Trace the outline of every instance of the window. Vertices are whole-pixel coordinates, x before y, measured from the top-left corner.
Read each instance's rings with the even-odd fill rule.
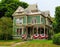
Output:
[[[22,35],[22,28],[18,28],[17,31],[17,35]]]
[[[23,18],[18,18],[17,20],[16,18],[16,23],[21,24],[23,23]]]
[[[42,25],[44,21],[43,17],[42,16],[41,21]]]
[[[33,18],[32,21],[32,23],[36,24],[36,18]]]
[[[45,18],[46,17],[41,17],[41,23],[44,24],[46,23]]]

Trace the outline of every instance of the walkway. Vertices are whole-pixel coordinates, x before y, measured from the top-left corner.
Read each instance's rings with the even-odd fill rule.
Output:
[[[20,43],[16,43],[12,45],[10,46],[12,47],[16,47],[14,46],[19,45],[24,43],[26,42],[18,42]]]

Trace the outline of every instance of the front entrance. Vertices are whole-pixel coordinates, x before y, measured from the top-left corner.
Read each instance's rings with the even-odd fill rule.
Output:
[[[30,38],[31,36],[32,28],[30,27],[28,27],[27,37]]]

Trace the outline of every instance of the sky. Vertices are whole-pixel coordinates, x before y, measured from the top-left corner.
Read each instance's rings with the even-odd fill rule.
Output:
[[[25,2],[29,4],[37,4],[38,5],[38,9],[42,11],[44,11],[49,10],[50,12],[51,17],[54,17],[55,13],[55,10],[56,6],[60,6],[60,0],[19,0]]]

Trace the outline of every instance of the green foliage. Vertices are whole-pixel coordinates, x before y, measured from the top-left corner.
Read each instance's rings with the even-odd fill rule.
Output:
[[[18,7],[18,6],[22,6],[21,7],[25,8],[29,5],[27,3],[23,2],[19,2],[19,0],[2,0],[0,4],[0,17],[6,16],[7,17],[12,17],[12,15]]]
[[[56,44],[60,45],[60,33],[56,34],[53,36],[53,43]]]
[[[49,31],[48,32],[48,40],[51,40],[53,35],[53,31],[51,30]]]
[[[0,41],[2,39],[3,40],[7,40],[12,39],[13,30],[12,32],[13,28],[12,27],[13,22],[12,24],[12,18],[11,20],[12,16],[12,15],[18,7],[19,6],[24,7],[22,8],[26,8],[28,5],[28,4],[24,2],[20,2],[19,0],[1,0],[0,3],[0,19],[1,17],[0,22]]]
[[[56,6],[55,13],[55,19],[53,25],[54,23],[53,28],[54,26],[54,31],[55,33],[59,33],[60,31],[60,6],[58,6],[57,8]]]
[[[57,33],[57,23],[54,17],[53,20],[53,24],[52,22],[54,33]]]
[[[1,0],[3,4],[4,3],[9,3],[7,4],[15,2],[19,2],[19,0]]]
[[[12,34],[13,32],[12,33],[13,28],[11,27],[13,27],[12,23],[12,19],[7,17],[2,17],[0,20],[0,39],[7,40],[12,39]]]

